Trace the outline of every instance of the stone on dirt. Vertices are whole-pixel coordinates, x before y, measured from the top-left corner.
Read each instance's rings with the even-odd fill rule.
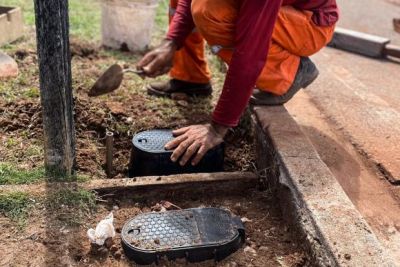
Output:
[[[175,100],[179,101],[180,100],[188,101],[189,100],[189,96],[185,93],[182,93],[178,92],[176,93],[172,93],[171,96],[172,99]]]
[[[257,254],[257,253],[255,249],[249,246],[247,246],[244,248],[244,252],[247,254],[251,254],[249,255],[256,256]]]
[[[16,77],[18,74],[18,66],[14,59],[9,56],[6,54],[0,51],[0,79],[3,78]]]

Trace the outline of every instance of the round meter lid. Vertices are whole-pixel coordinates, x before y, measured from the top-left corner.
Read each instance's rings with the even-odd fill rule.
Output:
[[[165,145],[174,138],[171,130],[165,129],[159,130],[150,130],[137,133],[133,138],[132,142],[135,147],[143,151],[154,153],[160,153],[171,152],[165,149]]]
[[[217,247],[231,242],[236,238],[242,237],[241,232],[244,228],[240,218],[231,216],[230,212],[216,208],[199,208],[192,209],[154,213],[146,213],[138,215],[127,222],[124,226],[121,233],[122,240],[129,249],[151,253],[157,251],[164,251],[164,252],[189,248],[194,249],[197,247]]]

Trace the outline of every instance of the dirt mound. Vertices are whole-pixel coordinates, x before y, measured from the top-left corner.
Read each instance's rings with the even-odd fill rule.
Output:
[[[72,38],[70,41],[70,52],[72,57],[77,56],[84,58],[95,59],[98,57],[98,53],[99,49],[96,45],[90,42]]]

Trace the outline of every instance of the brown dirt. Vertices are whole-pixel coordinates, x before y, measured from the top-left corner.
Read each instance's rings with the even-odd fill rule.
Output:
[[[102,178],[106,177],[104,169],[105,159],[104,140],[106,130],[114,131],[115,140],[115,168],[114,177],[125,177],[129,160],[132,136],[138,131],[157,128],[175,128],[191,124],[207,122],[215,98],[190,98],[185,101],[185,105],[180,104],[180,100],[176,101],[151,97],[145,94],[143,87],[146,82],[135,76],[127,75],[120,89],[116,92],[107,96],[96,98],[89,98],[86,93],[105,68],[117,61],[126,66],[132,66],[138,56],[133,54],[100,50],[90,43],[75,40],[71,41],[71,50],[73,66],[73,81],[75,109],[77,160],[78,170],[80,174]],[[0,131],[3,140],[0,144],[0,161],[23,162],[26,155],[17,152],[27,150],[31,142],[41,147],[43,138],[42,120],[38,95],[33,97],[29,95],[33,88],[38,87],[37,71],[32,72],[37,68],[37,56],[34,50],[25,48],[17,48],[13,54],[19,64],[21,73],[26,73],[26,79],[15,82],[15,88],[10,89],[16,94],[16,98],[11,100],[0,100]],[[252,170],[254,161],[252,140],[249,136],[248,129],[243,128],[230,135],[227,148],[225,170]],[[23,165],[27,168],[43,165],[43,157],[40,153]],[[4,147],[10,137],[21,145]],[[0,83],[0,86],[14,86],[7,83]]]
[[[77,207],[60,207],[56,210],[38,203],[29,215],[27,227],[22,231],[10,220],[0,216],[0,248],[1,252],[0,266],[132,266],[125,258],[121,251],[119,234],[110,250],[92,250],[86,236],[87,229],[96,225],[115,205],[119,208],[114,213],[116,219],[115,226],[120,229],[124,222],[136,214],[149,211],[151,207],[163,200],[167,200],[183,208],[206,206],[225,207],[242,217],[250,219],[246,226],[248,237],[245,246],[232,256],[216,266],[306,266],[310,265],[299,243],[293,238],[291,230],[285,225],[277,205],[268,193],[254,190],[245,190],[239,187],[240,192],[213,188],[201,188],[194,192],[189,189],[126,193],[104,198],[106,202],[99,201],[97,213],[88,216],[77,226],[72,226],[67,222],[74,218]],[[77,163],[79,174],[105,179],[104,162],[104,139],[106,130],[114,131],[115,140],[114,177],[125,177],[129,160],[132,135],[139,131],[156,128],[174,128],[194,123],[202,123],[209,120],[209,114],[219,93],[218,89],[212,98],[194,98],[174,100],[154,98],[146,95],[142,87],[149,81],[143,81],[136,77],[127,76],[120,89],[106,97],[90,98],[85,94],[103,70],[117,61],[125,67],[133,66],[138,57],[129,53],[116,52],[100,50],[93,46],[72,41],[72,64],[76,130]],[[9,82],[0,81],[0,162],[11,162],[28,169],[43,165],[43,152],[26,153],[31,150],[43,147],[42,121],[38,91],[37,55],[33,49],[20,44],[11,53],[18,62],[22,75],[17,80]],[[252,137],[250,133],[249,119],[246,115],[240,126],[232,131],[227,138],[225,170],[253,170],[254,154]],[[257,256],[243,252],[246,245],[256,250]],[[163,262],[161,266],[184,266],[183,262],[177,263]],[[215,78],[214,88],[220,88],[223,79]],[[215,266],[214,262],[206,262],[197,266]]]
[[[103,196],[104,201],[98,204],[97,213],[89,217],[82,226],[67,226],[60,219],[60,214],[68,211],[65,207],[56,212],[51,210],[37,209],[35,213],[29,216],[29,227],[24,231],[19,231],[7,219],[1,218],[0,231],[0,249],[3,253],[0,262],[0,266],[136,266],[126,260],[120,244],[120,237],[119,233],[124,223],[130,218],[142,212],[150,212],[152,207],[163,200],[167,200],[182,208],[205,207],[220,207],[228,209],[238,216],[248,218],[249,222],[245,223],[247,236],[245,245],[236,253],[216,265],[213,261],[192,265],[193,266],[310,266],[309,261],[290,229],[285,225],[278,207],[269,194],[255,189],[228,189],[223,186],[201,186],[195,190],[154,190],[150,192],[144,189],[136,192],[120,192],[115,195]],[[116,229],[118,233],[110,249],[91,248],[85,233],[89,227],[95,227],[96,223],[107,215],[112,209],[114,212]],[[179,260],[175,262],[163,261],[160,266],[186,266],[185,260]],[[246,246],[254,249],[255,253],[247,251]],[[58,213],[58,219],[53,215]],[[73,214],[73,209],[68,213]]]

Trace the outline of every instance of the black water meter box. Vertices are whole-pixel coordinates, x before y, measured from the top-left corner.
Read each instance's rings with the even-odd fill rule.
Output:
[[[229,211],[217,208],[193,208],[195,209],[177,210],[173,211],[144,213],[140,214],[126,222],[121,231],[121,240],[124,251],[127,258],[139,264],[147,264],[158,263],[160,259],[166,257],[170,260],[174,260],[180,258],[185,258],[189,262],[198,262],[212,259],[219,261],[225,258],[240,248],[245,240],[245,231],[244,226],[240,218],[232,215]]]
[[[172,162],[170,158],[172,154],[172,151],[166,150],[164,147],[166,143],[173,139],[172,130],[152,130],[141,132],[135,135],[132,141],[133,145],[130,162],[129,171],[129,177],[167,175],[183,173],[195,173],[216,172],[223,171],[224,155],[224,144],[222,144],[209,151],[200,162],[196,166],[192,166],[190,161],[184,166],[180,166],[179,162]]]

